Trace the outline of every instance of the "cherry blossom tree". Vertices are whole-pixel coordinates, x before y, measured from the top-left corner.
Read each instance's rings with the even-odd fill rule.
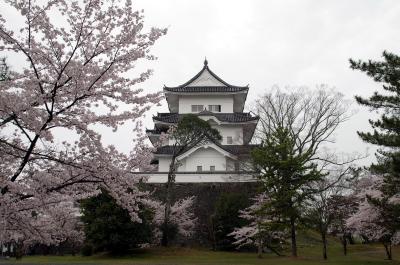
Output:
[[[236,241],[234,243],[239,248],[246,246],[253,246],[257,247],[258,253],[258,258],[262,257],[263,248],[266,247],[273,251],[278,255],[282,255],[271,245],[273,241],[281,242],[285,237],[286,233],[278,228],[279,220],[273,216],[270,212],[266,211],[266,205],[268,201],[268,196],[264,193],[256,195],[253,199],[254,203],[245,209],[240,211],[240,217],[248,221],[248,224],[242,227],[238,228],[228,235],[234,237]]]
[[[144,144],[140,118],[153,104],[158,103],[161,97],[159,93],[148,94],[136,86],[148,79],[152,72],[148,70],[133,77],[129,71],[135,67],[138,60],[154,60],[149,48],[165,33],[165,29],[152,28],[145,32],[143,12],[135,10],[130,0],[113,1],[91,0],[76,1],[56,0],[49,1],[29,0],[7,0],[3,3],[10,5],[17,11],[24,23],[20,29],[10,29],[0,10],[0,51],[16,55],[9,58],[25,58],[24,64],[20,70],[8,69],[7,76],[0,81],[0,220],[0,237],[3,241],[28,239],[32,242],[57,243],[69,236],[61,230],[58,217],[62,214],[72,213],[71,202],[97,194],[100,189],[106,189],[120,205],[128,209],[133,220],[140,221],[138,215],[138,203],[147,198],[148,193],[139,190],[136,184],[145,180],[128,174],[148,165],[152,150]],[[135,147],[129,155],[120,152],[113,146],[105,146],[96,127],[103,126],[116,130],[127,121],[137,124],[131,136],[136,138]]]
[[[16,249],[16,253],[21,253],[18,255],[22,255],[28,247],[37,244],[41,244],[49,246],[61,244],[65,242],[75,245],[83,244],[84,236],[79,218],[79,210],[70,202],[64,202],[57,204],[57,207],[52,207],[47,210],[45,215],[39,214],[35,211],[30,212],[31,215],[28,223],[25,216],[12,215],[12,216],[2,220],[4,221],[3,227],[10,237],[6,241],[14,243]],[[40,238],[31,235],[35,235],[40,232]],[[1,236],[5,236],[3,232]]]
[[[346,195],[341,194],[337,195],[331,196],[329,202],[330,206],[329,210],[334,217],[329,227],[328,232],[333,235],[339,237],[341,243],[343,248],[343,253],[346,257],[347,253],[347,245],[349,241],[353,243],[352,238],[353,229],[347,226],[347,219],[354,214],[357,209],[358,205],[358,200],[351,194]]]
[[[177,230],[177,234],[183,237],[189,237],[194,234],[197,220],[193,212],[193,208],[195,200],[194,196],[184,198],[177,201],[172,205],[170,209],[170,213],[169,224],[175,226]],[[153,220],[154,224],[154,244],[159,245],[161,241],[163,234],[162,228],[165,223],[165,204],[158,201],[153,200],[149,200],[147,204],[154,210],[154,216]]]
[[[400,203],[400,199],[399,195],[388,198],[381,192],[381,188],[384,183],[384,177],[377,175],[373,175],[371,176],[367,176],[361,179],[358,185],[356,194],[360,202],[357,210],[347,221],[347,226],[352,229],[358,234],[361,235],[371,241],[380,242],[384,245],[387,257],[390,261],[392,258],[392,245],[400,244],[400,236],[399,221],[393,211],[395,211]],[[380,201],[380,204],[376,204],[376,201]]]
[[[313,187],[315,191],[312,197],[307,201],[307,205],[303,210],[302,219],[312,228],[320,233],[322,244],[322,255],[325,260],[328,259],[328,241],[327,237],[333,227],[337,227],[339,233],[343,232],[340,226],[343,221],[345,213],[340,204],[343,202],[344,195],[349,193],[350,188],[353,183],[354,175],[358,172],[349,167],[337,166],[327,169],[327,177],[319,182],[313,183]],[[354,210],[354,205],[345,199],[344,203],[350,203],[346,205],[349,211]],[[345,235],[343,235],[345,242],[342,240],[345,250],[346,248],[345,244],[346,240]]]

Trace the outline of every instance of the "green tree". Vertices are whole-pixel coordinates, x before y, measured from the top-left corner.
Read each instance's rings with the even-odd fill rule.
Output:
[[[270,134],[262,143],[260,147],[252,151],[252,156],[254,165],[259,173],[259,177],[263,185],[265,193],[268,194],[269,199],[264,208],[266,215],[275,216],[280,216],[290,230],[292,253],[293,257],[297,255],[296,227],[296,223],[301,215],[301,208],[304,201],[308,199],[316,190],[309,184],[322,180],[323,176],[318,170],[316,165],[312,163],[307,163],[308,154],[298,154],[295,150],[295,141],[292,137],[288,129],[280,127]]]
[[[82,214],[81,219],[84,224],[84,230],[87,243],[93,247],[95,251],[107,251],[113,254],[123,254],[134,248],[138,247],[140,244],[149,243],[152,238],[152,227],[151,223],[152,217],[152,212],[142,207],[138,215],[142,219],[142,223],[132,222],[128,211],[116,204],[116,200],[104,192],[95,197],[83,200],[81,203],[81,208]]]
[[[382,112],[380,118],[376,120],[368,120],[374,132],[357,132],[363,141],[382,147],[387,149],[379,149],[376,154],[378,163],[371,166],[372,171],[382,173],[386,173],[384,189],[386,194],[395,194],[400,192],[400,150],[399,152],[400,143],[400,57],[394,54],[385,51],[383,54],[384,61],[372,61],[364,62],[360,60],[358,61],[350,59],[350,64],[351,68],[365,73],[375,81],[381,83],[385,94],[377,91],[369,98],[364,98],[360,96],[355,96],[356,100],[359,104]]]
[[[321,152],[321,147],[328,147],[328,144],[333,142],[332,135],[339,125],[350,117],[347,115],[348,105],[342,94],[338,93],[326,86],[321,86],[314,90],[303,89],[294,89],[282,91],[278,88],[272,89],[255,101],[254,111],[260,118],[256,133],[256,137],[263,143],[261,147],[253,153],[253,158],[263,180],[265,183],[266,191],[271,190],[276,198],[271,198],[274,205],[268,208],[285,211],[290,224],[292,247],[292,256],[297,256],[296,235],[295,227],[303,201],[309,196],[312,191],[309,187],[312,182],[324,177],[318,170],[335,165],[345,165],[356,159],[343,159],[333,154],[329,154],[325,151]]]
[[[246,224],[246,220],[240,217],[239,211],[247,207],[249,203],[247,194],[239,193],[222,193],[218,199],[215,205],[214,213],[212,216],[213,237],[214,249],[221,250],[232,250],[237,247],[233,244],[236,240],[234,238],[227,235],[233,232],[235,228],[240,227]]]
[[[371,165],[370,170],[375,173],[383,174],[383,183],[380,188],[383,195],[381,198],[368,198],[369,203],[380,209],[380,225],[393,233],[400,230],[400,204],[395,202],[393,198],[400,195],[400,111],[400,56],[386,51],[383,51],[383,61],[374,61],[370,60],[366,62],[360,60],[356,61],[350,58],[350,67],[355,70],[358,70],[366,74],[376,82],[382,84],[383,93],[376,91],[373,95],[368,98],[356,96],[356,100],[360,105],[368,107],[381,113],[380,118],[374,120],[370,119],[369,122],[374,131],[371,132],[357,132],[361,139],[366,142],[381,147],[376,153],[377,163]],[[390,259],[392,255],[388,255]]]
[[[192,148],[203,144],[210,141],[220,141],[222,138],[218,130],[211,127],[211,125],[194,114],[185,114],[178,122],[176,126],[169,129],[169,138],[174,140],[174,144],[171,146],[173,151],[166,184],[165,205],[165,215],[163,229],[163,233],[161,241],[161,246],[168,246],[169,242],[169,235],[172,234],[168,232],[169,226],[170,228],[169,222],[171,210],[172,198],[172,188],[175,182],[175,174],[180,164],[177,158],[186,151]]]

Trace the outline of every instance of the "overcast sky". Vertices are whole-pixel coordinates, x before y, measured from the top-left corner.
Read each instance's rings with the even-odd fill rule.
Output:
[[[145,9],[146,24],[169,28],[169,32],[153,49],[154,54],[158,56],[158,61],[152,62],[151,66],[155,71],[153,77],[142,86],[150,90],[160,90],[164,84],[173,86],[184,83],[202,68],[204,57],[208,59],[210,68],[224,80],[235,85],[250,85],[248,104],[274,85],[285,86],[304,86],[314,87],[318,84],[327,84],[334,87],[352,101],[355,94],[368,96],[374,91],[380,89],[380,85],[372,81],[364,74],[350,69],[348,59],[380,59],[383,49],[400,54],[400,1],[354,1],[323,1],[319,0],[311,1],[264,1],[202,0],[198,1],[178,0],[169,1],[141,0],[136,2],[139,8]],[[367,120],[372,115],[367,109],[357,106],[354,102],[353,106],[359,112],[342,126],[336,135],[336,142],[334,146],[338,151],[365,153],[368,145],[360,141],[355,131],[369,128]],[[157,112],[167,111],[165,100],[160,108],[155,108],[149,116]],[[373,148],[369,147],[370,158],[365,163],[373,159]],[[146,125],[152,127],[151,119],[147,118]]]
[[[353,71],[349,67],[348,59],[379,59],[383,50],[387,50],[400,54],[400,1],[371,0],[315,1],[298,0],[288,1],[279,0],[275,1],[191,0],[141,0],[134,1],[139,9],[144,9],[146,26],[168,27],[169,31],[153,48],[153,54],[158,55],[158,60],[145,65],[154,69],[153,77],[140,86],[150,92],[161,90],[164,84],[172,86],[184,83],[202,68],[205,55],[209,62],[209,67],[224,80],[235,85],[250,85],[248,104],[274,85],[285,86],[304,86],[314,87],[318,84],[327,84],[334,87],[353,101],[354,95],[369,95],[375,90],[380,89],[380,85],[371,81],[365,74]],[[338,131],[334,147],[339,151],[365,153],[367,146],[358,139],[355,131],[368,129],[367,119],[372,115],[364,108],[353,105],[360,111]],[[131,128],[127,125],[115,134],[104,132],[104,140],[117,146],[120,150],[128,151],[131,141]],[[146,127],[152,128],[151,116],[157,112],[168,111],[164,100],[161,107],[154,108],[147,116]]]

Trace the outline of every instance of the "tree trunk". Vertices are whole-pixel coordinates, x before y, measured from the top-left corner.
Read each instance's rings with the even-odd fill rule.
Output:
[[[290,217],[291,236],[291,251],[292,257],[297,257],[297,249],[296,234],[295,219],[294,217]]]
[[[346,233],[346,237],[349,243],[349,244],[354,245],[355,243],[353,237],[351,233],[347,234]]]
[[[217,249],[216,234],[214,222],[214,216],[211,216],[209,219],[210,236],[212,243],[212,250],[214,251],[218,250]]]
[[[164,221],[162,229],[162,233],[161,244],[162,246],[167,247],[169,244],[169,223],[171,208],[172,201],[171,200],[172,187],[175,180],[175,163],[176,157],[174,156],[173,155],[171,163],[169,167],[168,177],[166,185],[165,203],[164,216]]]
[[[18,260],[22,259],[24,252],[24,248],[22,247],[24,247],[22,242],[17,242],[15,245],[14,251],[16,259]]]
[[[262,258],[263,248],[263,241],[261,237],[257,240],[259,241],[258,244],[258,258]]]
[[[392,252],[391,243],[384,243],[384,245],[387,257],[388,260],[392,260]]]
[[[342,237],[342,238],[341,242],[342,240],[343,249],[343,253],[346,257],[347,255],[347,239],[345,233]]]
[[[326,260],[327,260],[327,245],[326,234],[325,232],[321,232],[323,247],[323,259]]]

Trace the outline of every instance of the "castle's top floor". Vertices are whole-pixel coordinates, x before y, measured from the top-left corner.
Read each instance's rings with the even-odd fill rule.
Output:
[[[164,91],[170,112],[183,114],[186,113],[199,113],[205,111],[217,113],[238,113],[243,112],[244,107],[249,87],[247,86],[237,86],[231,85],[223,80],[210,70],[207,60],[205,60],[204,65],[200,72],[188,81],[180,86],[172,87],[164,86]]]

